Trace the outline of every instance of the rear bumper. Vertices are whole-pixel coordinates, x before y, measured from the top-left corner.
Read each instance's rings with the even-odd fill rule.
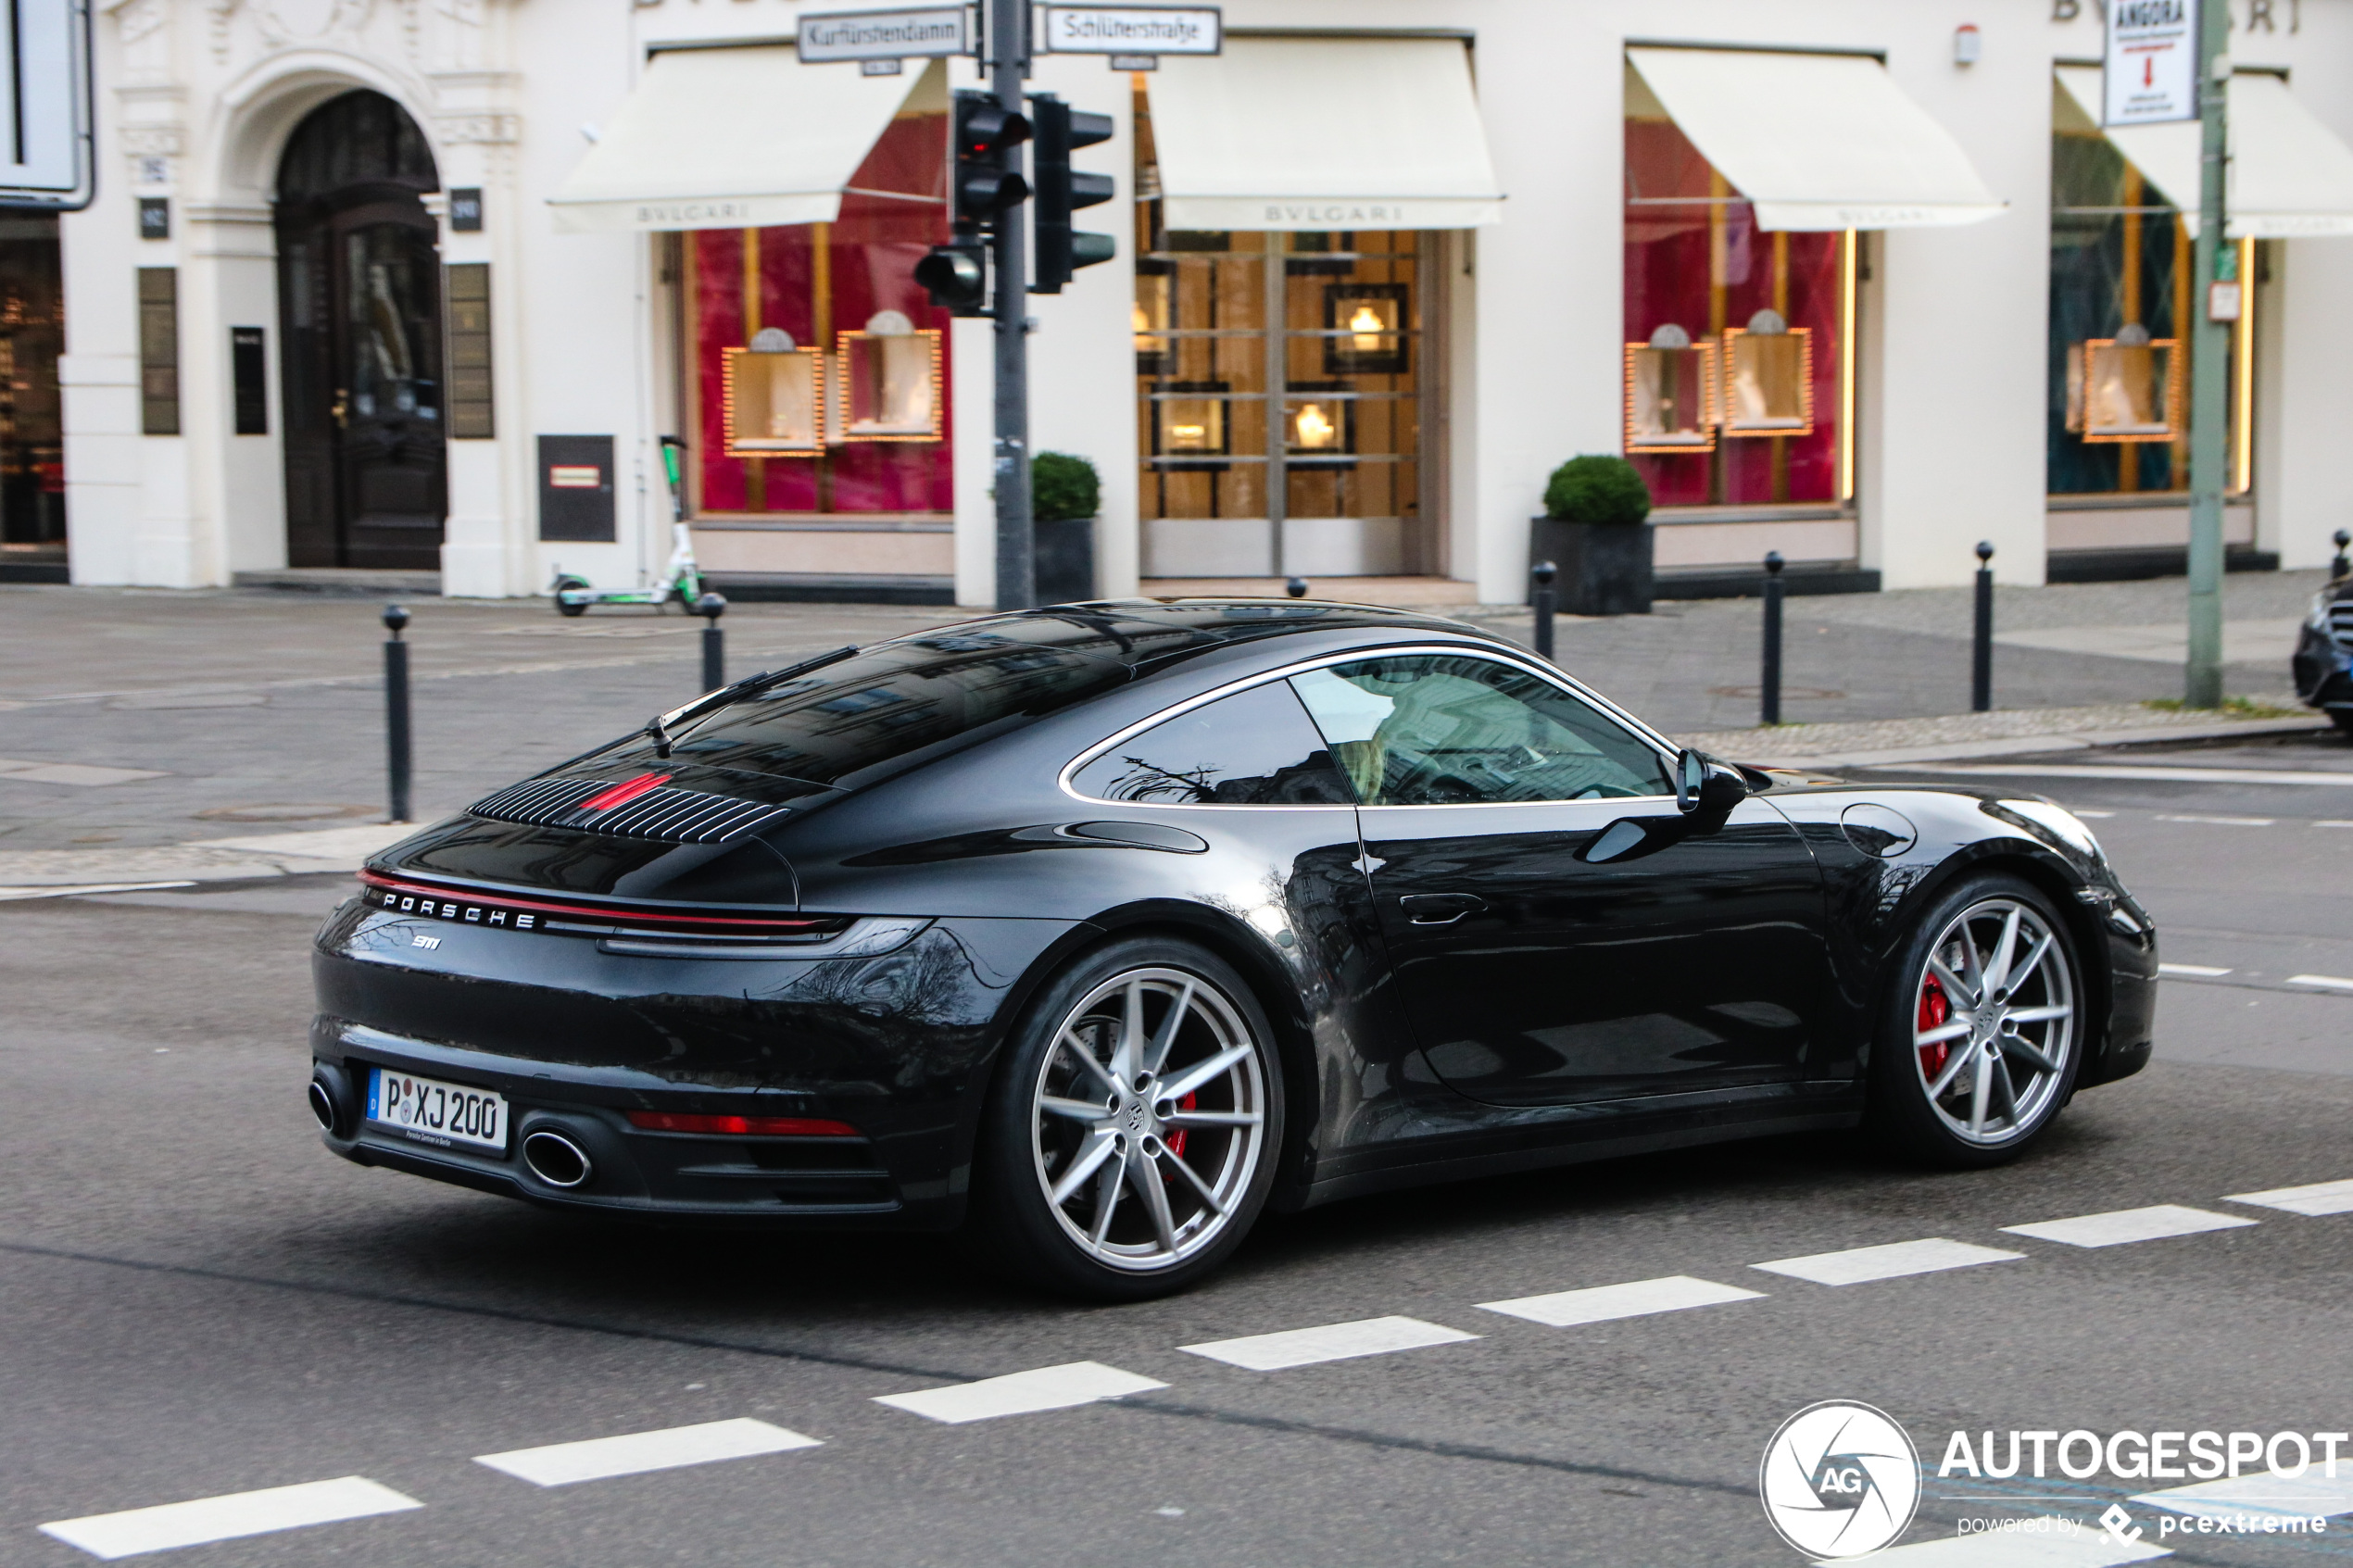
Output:
[[[321,1133],[326,1148],[344,1158],[560,1209],[661,1221],[804,1228],[949,1229],[963,1218],[963,1169],[948,1163],[949,1137],[912,1135],[905,1125],[864,1136],[875,1122],[873,1103],[822,1103],[796,1095],[789,1109],[761,1091],[685,1090],[660,1094],[550,1070],[547,1064],[405,1039],[322,1015],[313,1030],[314,1077],[336,1103],[335,1125]],[[367,1074],[379,1067],[498,1092],[510,1104],[505,1148],[491,1151],[363,1121]],[[712,1136],[644,1131],[628,1123],[631,1109],[709,1114],[812,1116],[862,1126],[860,1136],[773,1137]],[[521,1157],[522,1141],[540,1130],[560,1134],[588,1156],[591,1172],[578,1186],[560,1187],[542,1178]]]
[[[2139,1073],[2151,1060],[2158,994],[2158,960],[2157,932],[2145,910],[2119,886],[2117,900],[2100,919],[2108,958],[2108,1012],[2106,1036],[2099,1051],[2085,1061],[2076,1086],[2087,1087],[2115,1081]]]

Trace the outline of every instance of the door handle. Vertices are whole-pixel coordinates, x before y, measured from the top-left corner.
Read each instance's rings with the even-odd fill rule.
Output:
[[[347,412],[348,405],[346,389],[338,388],[329,411],[333,419],[339,428],[347,428]]]
[[[1427,926],[1449,925],[1470,914],[1486,909],[1484,901],[1476,896],[1466,893],[1438,893],[1402,896],[1398,902],[1407,916],[1410,923]]]

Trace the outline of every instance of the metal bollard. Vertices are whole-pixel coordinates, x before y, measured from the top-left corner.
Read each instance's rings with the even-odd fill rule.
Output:
[[[381,619],[390,634],[384,646],[384,687],[388,755],[389,822],[395,824],[411,822],[411,737],[408,646],[401,635],[411,616],[401,605],[386,605]]]
[[[715,592],[706,592],[693,603],[694,612],[704,617],[707,623],[701,634],[703,688],[707,692],[716,690],[726,684],[724,673],[724,633],[718,622],[727,607],[727,601]]]
[[[1975,613],[1971,698],[1973,712],[1986,712],[1992,709],[1994,602],[1994,577],[1990,563],[1995,550],[1991,542],[1980,542],[1975,552],[1981,562],[1975,580]]]
[[[1532,585],[1530,598],[1533,619],[1533,646],[1538,655],[1547,659],[1554,658],[1554,619],[1557,608],[1557,596],[1554,584],[1558,571],[1554,562],[1546,560],[1537,563],[1531,570]]]
[[[2353,575],[2353,562],[2348,562],[2347,548],[2353,545],[2353,533],[2340,528],[2333,536],[2337,552],[2331,564],[2331,581],[2338,581]]]
[[[1763,639],[1760,692],[1760,722],[1768,726],[1780,724],[1782,661],[1782,629],[1785,585],[1780,575],[1785,563],[1779,551],[1768,551],[1764,559],[1766,578],[1763,589]]]
[[[1286,592],[1289,596],[1295,599],[1306,596],[1310,589],[1308,581],[1302,577],[1294,576],[1288,579],[1286,584]]]

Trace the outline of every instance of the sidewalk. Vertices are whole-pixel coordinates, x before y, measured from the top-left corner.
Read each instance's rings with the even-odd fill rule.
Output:
[[[379,606],[279,593],[171,593],[0,586],[0,884],[177,880],[228,866],[275,863],[256,838],[381,822],[384,794]],[[1811,761],[1913,747],[2198,726],[2209,716],[2158,714],[2139,703],[2180,695],[2180,669],[2151,655],[2158,629],[2180,619],[2183,586],[2172,582],[2007,590],[2001,600],[1994,715],[1955,715],[1968,706],[1967,590],[1794,599],[1788,604],[1784,717],[1801,726],[1754,734],[1759,610],[1756,601],[1667,602],[1650,617],[1560,622],[1557,649],[1563,666],[1665,730],[1743,759]],[[562,621],[542,602],[419,601],[412,608],[418,814],[429,819],[633,728],[698,689],[698,622],[631,611]],[[953,618],[955,612],[893,607],[743,605],[726,615],[730,669],[742,673],[828,647],[892,636]],[[2225,615],[2264,657],[2230,668],[2229,690],[2287,706],[2285,661],[2264,641],[2301,616],[2320,573],[2232,577]],[[1453,611],[1525,641],[1529,626],[1524,607],[1465,607]],[[2057,649],[2008,639],[2057,631],[2082,645]],[[123,861],[127,851],[164,848],[178,859]],[[16,859],[26,853],[72,855],[54,866]]]

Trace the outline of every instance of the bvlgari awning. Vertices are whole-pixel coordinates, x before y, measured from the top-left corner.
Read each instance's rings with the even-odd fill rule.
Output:
[[[1629,47],[1627,59],[1675,124],[1716,169],[1753,205],[1758,227],[1768,231],[1873,230],[1968,224],[1996,216],[2006,206],[1988,190],[1956,139],[1905,94],[1878,60],[1870,56],[1704,48]]]
[[[1228,37],[1220,56],[1164,56],[1148,89],[1166,229],[1276,231],[1466,228],[1500,221],[1504,198],[1494,175],[1463,43],[1452,40],[1358,38],[1266,39]]]
[[[894,116],[930,95],[945,100],[944,77],[937,64],[907,75],[867,77],[853,64],[802,65],[789,44],[669,50],[653,55],[636,86],[550,201],[558,229],[565,232],[659,231],[776,226],[834,220],[845,189]],[[884,193],[938,200],[939,193]]]
[[[2226,170],[2227,236],[2262,238],[2353,234],[2353,150],[2296,99],[2284,79],[2266,73],[2246,72],[2232,77],[2227,104],[2230,160]],[[2201,194],[2201,128],[2196,120],[2099,129],[2114,147],[2181,212],[2192,235],[2199,227]],[[2097,68],[2060,67],[2057,79],[2073,106],[2094,128],[2099,128],[2103,74]]]

